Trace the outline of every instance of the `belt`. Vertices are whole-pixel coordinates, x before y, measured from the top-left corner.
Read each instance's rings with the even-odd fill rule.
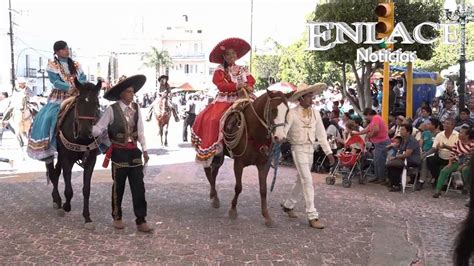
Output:
[[[114,148],[127,149],[131,150],[137,148],[137,146],[136,144],[132,142],[128,142],[127,144],[118,144],[114,143],[109,147],[107,151],[102,165],[104,167],[102,168],[107,168],[110,161],[111,156]]]

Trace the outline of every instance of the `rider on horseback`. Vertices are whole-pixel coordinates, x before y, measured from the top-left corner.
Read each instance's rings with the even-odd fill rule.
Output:
[[[222,41],[215,46],[209,56],[210,62],[219,64],[214,73],[213,82],[217,87],[219,91],[215,100],[197,116],[196,120],[193,127],[191,136],[193,144],[196,148],[197,153],[195,161],[202,162],[206,165],[210,164],[214,155],[219,154],[222,149],[222,136],[220,133],[220,121],[223,115],[233,104],[240,97],[252,91],[255,80],[245,67],[236,65],[235,62],[242,57],[251,49],[249,44],[244,40],[237,38],[230,38]]]
[[[75,91],[74,78],[76,78],[82,83],[86,81],[86,76],[83,72],[78,62],[73,61],[70,57],[70,52],[67,43],[63,41],[57,41],[54,45],[54,60],[48,62],[47,69],[49,81],[54,85],[48,98],[48,102],[39,112],[34,119],[31,132],[28,143],[27,153],[31,158],[39,160],[50,161],[54,158],[54,154],[56,151],[56,126],[61,103]]]

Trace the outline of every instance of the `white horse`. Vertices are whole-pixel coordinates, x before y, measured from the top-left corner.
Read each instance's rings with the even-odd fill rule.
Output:
[[[18,97],[6,113],[4,120],[4,124],[8,124],[12,131],[16,136],[20,146],[23,151],[25,143],[28,139],[31,126],[32,125],[34,116],[37,112],[37,108],[32,104],[28,103],[26,95],[20,95],[22,96],[15,95]]]

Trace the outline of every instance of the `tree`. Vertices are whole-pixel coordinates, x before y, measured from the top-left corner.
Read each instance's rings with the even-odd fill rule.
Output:
[[[279,79],[295,84],[303,83],[311,84],[322,81],[325,63],[317,59],[315,54],[305,51],[306,40],[302,38],[298,41],[292,44],[285,49],[282,54],[279,65],[280,71],[278,75]]]
[[[414,65],[415,67],[423,69],[430,71],[438,72],[450,66],[458,63],[459,58],[460,42],[454,45],[444,44],[440,38],[435,42],[435,46],[432,58],[428,61],[422,60],[417,60]],[[466,31],[466,58],[468,62],[474,60],[474,42],[471,40],[474,40],[474,24],[467,24]],[[458,38],[460,34],[458,30]]]
[[[271,79],[276,80],[279,70],[280,55],[276,55],[256,55],[253,59],[253,66],[252,68],[254,73],[252,73],[257,81],[255,87],[256,90],[265,89],[271,83]]]
[[[152,67],[155,69],[156,79],[156,88],[160,87],[159,86],[159,80],[160,72],[162,68],[168,68],[173,65],[172,64],[172,60],[167,50],[160,50],[155,47],[151,47],[151,51],[143,56],[141,60],[145,60],[144,65],[147,67]]]
[[[324,61],[334,62],[341,67],[343,74],[343,80],[345,80],[345,70],[348,65],[356,78],[358,98],[356,104],[355,99],[349,98],[358,113],[364,108],[372,106],[372,100],[370,86],[370,78],[373,73],[382,64],[367,62],[356,62],[356,51],[360,48],[367,48],[372,47],[373,51],[379,49],[378,47],[373,45],[357,44],[350,40],[346,43],[337,45],[332,49],[324,51],[315,51],[311,52]],[[355,5],[353,1],[331,1],[317,6],[313,17],[313,21],[322,22],[329,22],[331,21],[351,23],[358,22],[373,22],[378,20],[373,11],[379,2],[376,0],[364,0]],[[428,21],[439,23],[441,12],[441,5],[439,1],[431,2],[398,1],[396,5],[395,21],[404,23],[408,31],[412,32],[414,27],[423,22]],[[395,49],[402,48],[406,51],[416,51],[419,59],[430,59],[433,52],[433,47],[429,45],[414,44],[401,46],[400,43],[395,43]],[[432,30],[426,30],[423,33],[426,38],[431,38],[436,37],[438,33]],[[347,90],[343,81],[343,94],[347,98]],[[335,36],[335,31],[332,31],[332,41]]]

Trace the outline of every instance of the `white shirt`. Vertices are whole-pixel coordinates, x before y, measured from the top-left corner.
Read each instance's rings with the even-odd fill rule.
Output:
[[[287,124],[285,127],[285,131],[292,148],[295,147],[297,151],[303,149],[302,145],[310,144],[311,149],[316,143],[320,144],[326,154],[332,154],[332,151],[328,141],[326,131],[322,122],[320,114],[311,107],[311,115],[308,119],[303,117],[303,108],[299,105],[295,107],[290,109],[288,115],[287,120]]]
[[[92,134],[95,138],[103,133],[107,128],[107,127],[113,123],[114,119],[113,111],[112,106],[108,106],[104,113],[95,126],[93,126]],[[146,143],[144,133],[144,129],[143,122],[140,109],[134,110],[131,102],[128,106],[121,101],[119,101],[119,106],[125,114],[125,109],[128,107],[135,111],[138,112],[137,131],[138,129],[138,141],[141,145],[143,151],[146,151]]]
[[[445,132],[446,131],[443,131],[436,135],[435,139],[434,139],[432,147],[437,149],[439,145],[446,144],[447,146],[454,147],[455,144],[458,140],[458,132],[454,131],[452,133],[449,138],[446,137]],[[451,153],[451,151],[443,148],[438,150],[438,154],[441,159],[445,160],[449,160]]]

